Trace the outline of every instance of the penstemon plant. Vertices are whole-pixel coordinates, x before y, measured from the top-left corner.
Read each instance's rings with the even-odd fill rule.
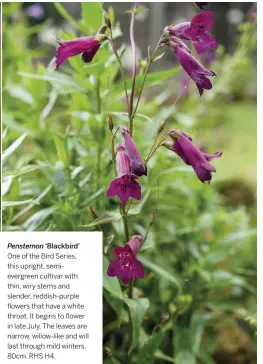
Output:
[[[105,24],[102,25],[95,35],[66,41],[57,39],[56,70],[60,67],[64,61],[73,56],[80,55],[84,63],[90,63],[99,51],[102,43],[108,41],[119,65],[120,73],[122,78],[127,107],[129,127],[123,126],[114,129],[113,117],[109,112],[108,119],[109,130],[112,136],[111,150],[113,166],[115,173],[115,177],[111,182],[106,193],[108,197],[118,196],[119,207],[123,222],[124,233],[126,244],[116,247],[113,252],[114,258],[110,262],[106,272],[109,277],[118,277],[124,286],[128,286],[127,293],[129,310],[129,337],[130,347],[128,353],[128,362],[133,364],[134,334],[134,324],[131,314],[136,301],[134,290],[135,279],[142,279],[145,274],[143,265],[137,257],[157,216],[157,210],[153,213],[145,237],[131,234],[132,228],[129,224],[128,213],[131,199],[142,200],[141,186],[143,178],[147,178],[147,164],[160,147],[164,147],[176,153],[187,165],[191,165],[198,178],[202,182],[210,182],[212,178],[212,173],[217,171],[210,162],[212,159],[221,157],[222,153],[208,154],[199,149],[193,142],[191,137],[186,132],[176,129],[163,133],[167,118],[162,121],[158,128],[155,139],[147,157],[143,160],[132,136],[136,129],[135,120],[148,72],[160,49],[170,48],[175,57],[186,73],[195,83],[201,97],[205,90],[212,90],[212,84],[208,77],[215,76],[215,72],[204,67],[192,53],[183,40],[191,40],[198,55],[217,48],[217,43],[213,36],[208,33],[213,21],[213,14],[209,11],[199,13],[189,22],[164,27],[164,32],[161,36],[153,53],[149,58],[143,76],[142,84],[137,95],[135,90],[137,71],[136,47],[134,33],[134,23],[136,15],[145,9],[140,7],[140,3],[136,2],[130,13],[130,38],[132,53],[132,80],[130,93],[128,92],[126,76],[123,67],[121,57],[116,46],[113,34],[111,21],[106,11],[102,8]],[[115,144],[115,139],[118,132],[123,138],[123,144]],[[164,314],[161,318],[160,322],[166,321],[168,315]],[[95,220],[97,217],[95,211],[91,210]],[[109,29],[109,37],[105,34]]]
[[[253,92],[255,84],[256,16],[254,5],[245,19],[237,27],[236,48],[229,54],[222,44],[218,45],[211,30],[214,15],[205,9],[217,8],[209,3],[192,3],[185,6],[188,15],[184,23],[170,24],[166,22],[148,50],[148,58],[138,57],[138,39],[134,31],[139,24],[140,13],[147,10],[139,4],[117,4],[116,9],[132,7],[123,17],[128,21],[127,37],[131,50],[130,54],[121,41],[122,31],[113,5],[90,2],[81,2],[81,13],[76,20],[60,2],[41,7],[46,20],[36,24],[27,14],[26,3],[3,3],[2,29],[3,49],[3,184],[3,229],[10,231],[82,231],[99,230],[103,232],[103,270],[104,364],[152,364],[171,363],[182,364],[253,361],[255,353],[256,305],[256,256],[254,188],[256,107]],[[170,55],[170,67],[166,68],[162,57],[164,53]],[[59,12],[66,27],[63,31],[57,17]],[[157,62],[164,70],[152,71]],[[57,45],[57,56],[49,63],[51,57],[56,54],[53,47]],[[224,16],[218,7],[217,19]],[[168,80],[176,74],[178,81]],[[219,170],[215,178],[216,162]]]

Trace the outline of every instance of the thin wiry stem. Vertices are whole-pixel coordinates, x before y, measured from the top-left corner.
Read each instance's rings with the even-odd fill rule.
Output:
[[[161,47],[161,42],[163,38],[164,34],[163,33],[159,40],[155,50],[152,55],[153,56],[149,57],[147,65],[145,70],[143,79],[142,83],[137,100],[135,107],[133,111],[133,116],[135,115],[140,101],[143,90],[145,84],[146,78],[147,75],[151,65],[158,52]]]
[[[135,89],[136,75],[137,68],[136,61],[136,46],[134,36],[134,27],[135,15],[134,11],[131,14],[130,29],[130,37],[132,52],[133,65],[132,72],[132,85],[130,97],[130,106],[129,110],[130,120],[130,128],[129,126],[130,132],[131,137],[133,133],[133,116],[132,118],[133,112],[133,101]],[[135,6],[134,10],[137,8],[136,7],[136,3]]]
[[[129,101],[127,87],[126,79],[122,64],[121,60],[118,54],[116,44],[113,38],[112,31],[111,27],[110,30],[110,36],[109,40],[111,44],[113,51],[116,57],[118,64],[119,62],[119,67],[121,74],[123,80],[125,93],[126,97],[126,101],[128,110],[130,109],[129,105]]]

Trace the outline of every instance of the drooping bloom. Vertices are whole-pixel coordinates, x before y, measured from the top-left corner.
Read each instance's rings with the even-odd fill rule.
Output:
[[[200,96],[202,96],[204,89],[209,90],[212,88],[211,81],[206,76],[216,76],[215,72],[212,71],[206,68],[189,52],[185,48],[181,43],[182,43],[178,38],[172,37],[170,41],[169,40],[169,45],[178,61],[192,80],[195,82],[197,87],[199,91]]]
[[[191,165],[200,181],[204,182],[206,181],[210,182],[212,178],[212,172],[216,172],[215,167],[208,163],[215,158],[219,158],[222,156],[222,152],[217,152],[213,154],[208,154],[201,151],[197,146],[192,143],[192,138],[186,133],[182,131],[178,130],[174,130],[169,133],[170,136],[173,140],[173,144],[170,149],[174,151],[178,156],[182,158],[187,165]]]
[[[142,176],[143,175],[147,176],[147,168],[141,157],[137,148],[132,138],[131,138],[130,134],[128,130],[125,126],[121,126],[121,128],[120,129],[125,141],[125,144],[126,152],[130,161],[131,171],[133,173],[138,176]]]
[[[141,262],[137,259],[136,255],[140,248],[143,240],[141,236],[137,235],[131,237],[131,239],[122,247],[116,247],[114,250],[115,259],[110,262],[107,272],[108,277],[113,277],[117,276],[122,281],[125,286],[128,282],[134,278],[143,278],[144,274],[144,270]]]
[[[213,13],[209,11],[206,12],[202,12],[196,15],[192,18],[191,22],[186,22],[175,25],[168,26],[165,30],[169,32],[170,34],[175,36],[183,40],[191,40],[193,43],[196,50],[198,54],[202,53],[208,49],[217,49],[217,43],[214,37],[207,32],[211,28],[213,21]]]
[[[130,197],[139,200],[141,199],[141,188],[139,184],[136,180],[139,177],[131,172],[130,162],[128,157],[125,153],[125,148],[121,144],[117,146],[118,151],[116,157],[117,168],[118,172],[118,176],[111,182],[109,187],[106,193],[108,197],[118,195],[122,203],[125,203]]]
[[[91,62],[96,53],[100,47],[102,41],[106,39],[106,36],[103,34],[96,34],[95,36],[83,37],[75,39],[68,41],[63,41],[57,38],[56,40],[59,45],[57,48],[56,59],[56,68],[58,69],[61,64],[66,60],[71,57],[82,53],[82,60],[85,62]]]

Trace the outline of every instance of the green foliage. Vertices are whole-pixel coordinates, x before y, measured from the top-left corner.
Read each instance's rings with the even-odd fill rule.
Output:
[[[117,278],[109,278],[106,273],[114,247],[126,243],[117,198],[106,198],[106,190],[114,175],[111,151],[111,134],[108,128],[107,116],[111,112],[115,132],[120,125],[128,125],[127,108],[118,66],[108,42],[104,42],[91,64],[84,64],[79,57],[73,57],[58,70],[54,71],[55,42],[53,47],[47,44],[32,47],[32,39],[48,27],[47,22],[37,26],[30,26],[21,8],[21,3],[3,3],[3,10],[3,201],[3,229],[13,231],[81,231],[102,230],[104,237],[104,329],[105,363],[126,363],[128,350],[133,353],[134,363],[145,364],[170,362],[180,364],[215,363],[214,356],[218,348],[218,341],[222,331],[231,341],[231,335],[226,324],[229,320],[236,325],[237,319],[246,321],[255,329],[255,320],[251,320],[256,310],[256,267],[255,194],[255,136],[256,128],[255,101],[246,94],[247,75],[251,75],[252,56],[254,49],[255,25],[243,23],[237,48],[233,55],[222,54],[214,65],[218,76],[212,91],[200,99],[195,89],[179,101],[168,120],[165,131],[172,128],[181,128],[192,134],[197,145],[205,144],[208,151],[224,150],[224,156],[214,162],[218,172],[210,185],[202,184],[190,168],[165,148],[160,148],[148,164],[148,176],[140,179],[143,197],[141,201],[131,201],[128,214],[131,235],[139,234],[145,237],[153,211],[158,213],[139,257],[146,272],[144,279],[135,281],[134,300],[128,299],[127,287],[122,286]],[[175,101],[175,79],[170,87],[169,79],[177,74],[179,67],[150,72],[146,81],[148,99],[143,97],[134,120],[134,138],[142,156],[146,157],[152,145],[158,125],[169,113],[171,104],[168,100]],[[60,2],[54,8],[74,27],[66,31],[59,31],[59,36],[66,40],[82,35],[93,34],[102,23],[101,9],[98,3],[82,3],[81,19],[73,19]],[[115,36],[121,36],[121,28],[111,7],[108,11]],[[233,198],[238,189],[244,196],[243,189],[250,191],[248,203]],[[152,95],[152,86],[158,83],[165,91]],[[246,332],[249,344],[255,345],[255,334]],[[128,337],[129,314],[132,320],[132,343]],[[135,100],[143,77],[139,74],[136,83]],[[169,312],[168,322],[159,322],[164,312]],[[229,184],[234,176],[238,180],[229,193]],[[122,142],[122,136],[117,133],[115,143]],[[132,82],[128,77],[127,84],[130,90]],[[96,216],[90,213],[91,206]]]

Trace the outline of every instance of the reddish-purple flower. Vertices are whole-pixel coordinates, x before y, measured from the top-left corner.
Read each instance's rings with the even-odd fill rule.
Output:
[[[206,181],[210,182],[212,178],[212,172],[216,172],[215,167],[208,163],[215,158],[219,158],[222,156],[222,152],[217,152],[213,154],[208,154],[201,151],[197,146],[192,143],[192,138],[186,133],[182,131],[178,130],[174,130],[169,133],[170,137],[172,138],[174,142],[171,148],[177,155],[179,155],[187,165],[191,165],[200,181],[204,182]]]
[[[115,259],[110,262],[107,272],[108,277],[113,277],[117,276],[122,281],[125,286],[128,282],[134,278],[143,278],[144,274],[144,270],[142,265],[140,261],[136,257],[137,252],[139,251],[143,240],[141,236],[135,235],[122,247],[116,247],[114,250]]]
[[[128,157],[125,153],[125,149],[123,145],[118,145],[118,151],[116,157],[117,166],[118,172],[118,177],[111,182],[106,194],[108,197],[118,195],[122,203],[125,203],[130,197],[139,200],[141,199],[141,188],[139,184],[136,180],[139,177],[131,172],[130,162]]]
[[[131,168],[131,172],[138,176],[142,176],[143,175],[147,176],[147,168],[141,157],[137,148],[133,140],[130,135],[129,131],[128,130],[125,126],[121,126],[121,128],[120,129],[125,141],[126,154],[127,153],[130,163]]]
[[[212,71],[204,67],[191,53],[186,50],[184,46],[182,46],[182,42],[177,38],[171,37],[169,44],[173,51],[175,56],[185,71],[196,84],[199,91],[200,97],[203,93],[204,89],[210,90],[212,87],[211,81],[206,76],[216,76],[215,72]]]
[[[59,45],[57,48],[56,59],[56,68],[58,69],[61,64],[66,60],[71,57],[82,53],[82,60],[85,62],[91,62],[96,53],[100,47],[102,41],[106,39],[106,36],[103,34],[99,34],[92,36],[79,38],[68,41],[63,41],[57,38],[56,40]]]
[[[214,37],[206,32],[211,28],[213,21],[213,13],[209,11],[205,12],[202,12],[196,15],[192,18],[191,22],[186,22],[175,25],[169,25],[166,29],[170,34],[184,40],[191,40],[193,43],[196,50],[198,54],[202,53],[208,49],[217,49],[217,43]]]

